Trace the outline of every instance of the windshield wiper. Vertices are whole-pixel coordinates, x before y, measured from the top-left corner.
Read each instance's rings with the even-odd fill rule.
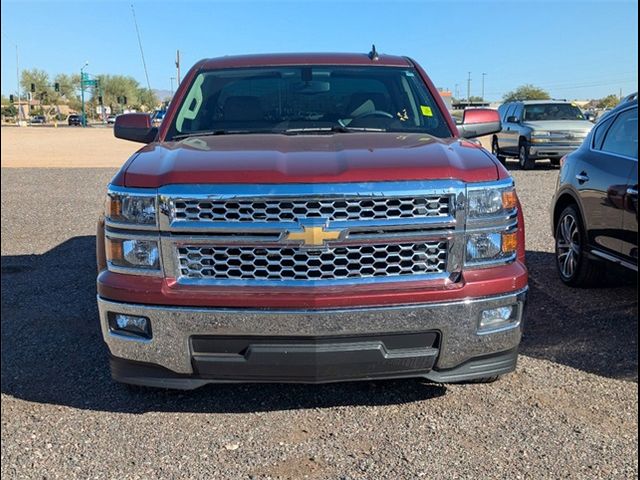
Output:
[[[340,125],[335,125],[328,127],[314,127],[292,128],[282,130],[278,133],[289,135],[312,133],[347,133],[363,131],[382,132],[387,131],[384,129],[376,128],[354,127],[348,127]]]
[[[267,132],[262,132],[246,130],[228,130],[218,129],[220,130],[198,131],[192,132],[173,136],[172,140],[179,140],[192,137],[203,136],[212,136],[234,134],[238,134],[261,133],[265,133]]]

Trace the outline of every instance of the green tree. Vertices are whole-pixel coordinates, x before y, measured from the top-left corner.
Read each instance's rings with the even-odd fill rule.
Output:
[[[530,84],[526,84],[519,87],[514,90],[507,93],[503,96],[504,102],[519,100],[546,100],[551,98],[548,92],[538,87],[536,87]]]
[[[17,114],[17,108],[13,105],[4,105],[3,103],[1,111],[3,116],[8,117],[15,117]]]
[[[42,94],[45,94],[48,99],[55,97],[53,87],[50,83],[49,75],[45,71],[37,69],[27,69],[22,71],[20,84],[24,92],[31,92],[34,98],[39,99]],[[31,91],[31,84],[33,84],[35,88],[35,92]]]
[[[111,111],[118,111],[131,105],[137,102],[137,96],[139,85],[137,81],[132,77],[119,75],[108,75],[105,74],[97,76],[103,96],[103,104],[111,107]],[[124,98],[125,96],[127,100],[127,105],[122,105],[118,103],[118,98]]]
[[[613,108],[619,103],[619,99],[617,95],[613,94],[611,94],[597,101],[596,107],[601,108]]]
[[[58,100],[63,100],[70,101],[78,98],[80,86],[80,74],[74,74],[70,75],[66,74],[57,74],[54,79],[54,83],[59,83],[59,92],[55,92],[55,98]]]
[[[137,93],[137,97],[138,103],[141,109],[149,111],[155,109],[160,103],[157,98],[154,92],[146,88],[139,88]]]
[[[6,106],[10,104],[8,97],[4,96],[6,95],[1,95],[1,104],[2,106]]]

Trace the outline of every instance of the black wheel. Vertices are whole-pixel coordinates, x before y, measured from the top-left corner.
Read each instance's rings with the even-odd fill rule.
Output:
[[[535,165],[535,161],[530,158],[529,147],[524,141],[520,142],[518,158],[520,166],[523,170],[529,170],[533,169]]]
[[[498,141],[497,137],[493,137],[492,144],[492,152],[495,157],[504,165],[506,161],[506,160],[505,156],[501,155],[500,152]]]
[[[555,228],[555,242],[556,264],[560,278],[565,284],[575,287],[586,287],[594,285],[602,273],[602,265],[589,258],[585,253],[586,237],[581,218],[575,205],[570,205],[562,211]]]

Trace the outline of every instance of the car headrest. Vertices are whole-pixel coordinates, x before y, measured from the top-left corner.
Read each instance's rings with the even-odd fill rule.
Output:
[[[258,96],[230,96],[225,100],[223,108],[223,118],[227,121],[249,121],[264,120],[264,113]]]
[[[366,110],[374,110],[391,111],[387,97],[383,93],[377,92],[359,92],[351,95],[350,101],[347,110],[347,114],[352,114],[357,111],[360,107],[364,106],[369,101],[373,104]]]

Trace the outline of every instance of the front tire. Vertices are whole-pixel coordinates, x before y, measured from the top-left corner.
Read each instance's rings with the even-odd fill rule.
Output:
[[[505,156],[500,154],[500,151],[497,137],[493,137],[492,142],[492,152],[495,157],[499,160],[501,164],[505,165],[506,160]]]
[[[587,287],[595,285],[602,272],[601,265],[587,256],[585,248],[587,242],[584,228],[581,218],[575,205],[569,205],[562,212],[558,220],[555,230],[555,254],[557,270],[561,280],[566,284],[573,287]]]
[[[519,151],[518,158],[520,166],[523,170],[529,170],[533,169],[535,165],[535,161],[530,157],[529,147],[525,141],[521,141],[519,147]]]

